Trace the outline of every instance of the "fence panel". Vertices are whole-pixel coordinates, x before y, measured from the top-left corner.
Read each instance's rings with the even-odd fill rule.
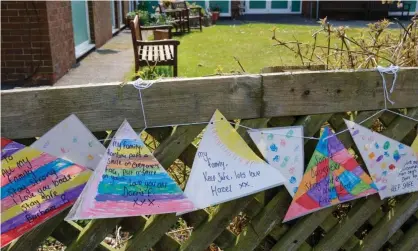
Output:
[[[281,222],[292,199],[284,188],[280,187],[219,205],[210,211],[200,210],[177,217],[173,214],[142,217],[91,220],[84,228],[74,222],[63,222],[66,211],[53,218],[8,246],[5,250],[34,250],[50,235],[65,245],[68,250],[94,250],[107,251],[116,249],[102,241],[119,225],[131,234],[131,238],[117,250],[130,250],[204,250],[213,243],[224,250],[377,250],[383,247],[388,247],[394,250],[414,250],[417,245],[418,192],[383,200],[375,195],[321,210],[287,223]],[[191,167],[197,148],[193,143],[204,128],[205,124],[176,126],[171,125],[209,121],[215,109],[219,109],[228,119],[239,119],[241,125],[257,128],[296,125],[304,125],[304,136],[318,136],[322,126],[327,123],[336,131],[345,130],[343,119],[352,117],[358,123],[384,107],[382,80],[380,74],[374,71],[321,71],[317,72],[283,73],[202,78],[161,80],[142,92],[148,126],[163,126],[159,128],[149,128],[145,131],[159,143],[153,154],[168,171],[177,162],[184,163],[183,179],[175,179],[184,186],[187,176],[186,168]],[[110,83],[84,86],[46,87],[1,91],[2,119],[2,136],[18,140],[28,144],[70,114],[75,113],[91,131],[96,132],[103,137],[103,131],[116,129],[125,118],[136,128],[144,128],[144,122],[137,91],[131,84]],[[389,109],[405,108],[408,116],[418,118],[418,68],[405,68],[400,71],[394,92],[390,97],[396,104],[388,105]],[[362,125],[370,128],[378,121],[383,127],[382,134],[402,142],[411,142],[416,133],[417,122],[383,111]],[[169,232],[181,217],[192,233],[184,240],[174,239]],[[337,135],[345,146],[354,150],[359,163],[363,162],[350,135],[348,132]],[[246,219],[241,230],[233,230],[229,227],[238,214]],[[308,161],[317,141],[305,139],[305,156]],[[237,130],[250,145],[254,146],[243,128]],[[387,83],[391,84],[391,78],[387,76]]]

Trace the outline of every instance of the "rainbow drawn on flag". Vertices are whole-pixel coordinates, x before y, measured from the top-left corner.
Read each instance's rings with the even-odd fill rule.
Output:
[[[2,247],[54,216],[66,208],[73,204],[80,194],[91,173],[90,171],[69,161],[58,158],[30,147],[26,146],[5,138],[1,138],[1,157],[2,161],[1,172],[1,247]]]
[[[332,132],[329,127],[325,127],[323,132],[296,193],[284,219],[285,222],[319,210],[328,207],[341,203],[377,193],[377,188],[370,177],[360,166],[344,146]]]
[[[193,208],[193,204],[187,199],[178,185],[167,173],[157,160],[131,127],[126,120],[118,130],[108,148],[105,155],[97,167],[92,178],[88,183],[82,194],[67,217],[66,220],[123,217],[168,213],[189,210]]]

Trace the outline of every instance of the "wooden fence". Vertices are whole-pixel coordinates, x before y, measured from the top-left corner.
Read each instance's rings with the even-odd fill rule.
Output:
[[[84,228],[73,222],[62,221],[68,211],[63,212],[8,246],[6,250],[34,250],[50,235],[64,244],[68,250],[114,250],[102,240],[119,225],[133,235],[120,250],[204,250],[213,243],[224,250],[403,250],[418,250],[418,193],[412,193],[382,201],[375,195],[319,211],[285,224],[281,223],[291,200],[290,196],[282,186],[251,196],[221,204],[212,211],[201,210],[181,216],[192,230],[191,236],[181,244],[166,234],[179,218],[173,214],[168,214],[156,216],[92,220]],[[384,107],[381,75],[374,71],[324,71],[318,72],[285,73],[204,78],[163,80],[142,91],[148,126],[155,126],[208,121],[217,108],[229,119],[241,119],[240,124],[254,128],[296,125],[303,125],[305,136],[318,136],[321,126],[327,123],[336,131],[344,130],[345,126],[342,118],[347,118],[349,110],[355,121],[360,121]],[[73,112],[100,138],[105,130],[115,130],[125,118],[136,128],[142,128],[144,124],[137,91],[131,84],[121,86],[116,83],[76,86],[18,89],[1,92],[2,115],[1,130],[3,136],[28,144]],[[191,167],[196,150],[192,142],[206,126],[202,125],[176,126],[167,126],[145,130],[161,143],[153,153],[165,168],[169,168],[175,160]],[[418,119],[418,68],[405,68],[400,71],[394,92],[391,97],[396,103],[390,109],[405,108],[408,115]],[[416,134],[416,122],[384,111],[376,117],[383,127],[382,134],[407,144],[411,143]],[[234,233],[228,226],[238,214],[248,219],[242,230]],[[355,145],[349,133],[337,135],[345,146],[355,149]],[[306,164],[316,145],[317,141],[305,140]],[[245,130],[237,129],[246,141],[250,142]],[[373,118],[362,125],[370,127],[374,124]],[[358,162],[362,163],[361,156],[357,153]]]

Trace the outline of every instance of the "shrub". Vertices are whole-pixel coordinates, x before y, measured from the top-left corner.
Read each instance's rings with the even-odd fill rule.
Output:
[[[368,29],[359,36],[350,36],[348,32],[350,28],[341,26],[337,27],[333,27],[325,18],[319,21],[321,27],[312,36],[312,42],[305,43],[298,40],[296,37],[294,41],[284,41],[277,37],[274,29],[272,38],[278,46],[282,46],[293,52],[297,58],[301,59],[301,64],[305,66],[316,65],[325,65],[326,69],[350,69],[373,68],[379,65],[385,66],[389,64],[407,67],[418,66],[418,20],[415,15],[407,26],[397,19],[393,19],[393,23],[386,19],[368,25]],[[398,24],[399,29],[397,30],[388,27],[394,23]]]
[[[150,23],[150,15],[148,11],[140,10],[134,10],[136,11],[128,12],[126,15],[126,16],[128,19],[132,19],[137,15],[139,16],[139,20],[141,25],[145,25]]]

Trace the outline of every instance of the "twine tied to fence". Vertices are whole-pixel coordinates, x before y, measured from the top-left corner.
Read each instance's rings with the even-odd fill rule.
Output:
[[[142,95],[141,90],[146,89],[150,87],[156,82],[159,80],[144,80],[140,78],[138,78],[138,79],[132,82],[131,82],[136,89],[138,89],[139,93],[139,98],[141,106],[143,117],[144,123],[144,127],[146,127],[142,130],[144,130],[148,127],[145,112]]]
[[[395,66],[391,65],[388,67],[377,66],[377,69],[382,77],[382,81],[384,94],[384,101],[385,109],[387,109],[387,101],[388,101],[393,105],[395,102],[392,101],[389,96],[389,92],[392,93],[394,90],[397,78],[397,74],[399,70],[399,66]],[[390,90],[388,93],[386,80],[384,74],[392,74],[394,75],[391,89]]]

